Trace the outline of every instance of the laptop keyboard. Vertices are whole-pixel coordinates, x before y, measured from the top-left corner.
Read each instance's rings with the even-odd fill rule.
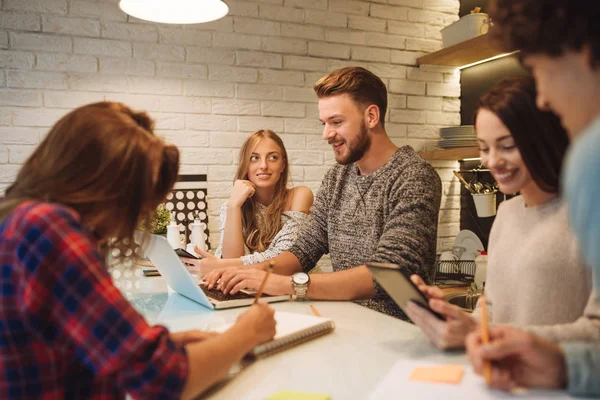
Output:
[[[214,289],[208,289],[205,285],[200,285],[200,287],[208,297],[212,298],[218,301],[236,300],[254,298],[254,296],[241,292],[234,294],[223,294],[220,290]]]

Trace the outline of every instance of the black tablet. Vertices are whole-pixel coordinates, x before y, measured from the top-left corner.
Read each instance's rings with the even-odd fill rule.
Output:
[[[410,280],[410,273],[404,268],[396,264],[378,263],[373,262],[366,265],[375,279],[383,288],[397,305],[406,313],[406,308],[410,300],[430,312],[439,319],[444,320],[445,318],[440,314],[432,310],[429,306],[428,301],[428,297],[418,289],[416,285]]]
[[[190,253],[184,249],[180,248],[177,249],[175,249],[175,253],[180,257],[187,258],[199,259],[201,258]]]

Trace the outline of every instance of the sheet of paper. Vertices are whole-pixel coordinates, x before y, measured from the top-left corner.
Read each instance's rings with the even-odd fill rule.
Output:
[[[379,382],[368,400],[387,400],[395,398],[429,400],[456,400],[475,399],[479,400],[498,399],[507,399],[518,400],[522,399],[533,400],[562,399],[576,399],[563,392],[530,390],[526,393],[517,395],[494,390],[488,389],[483,379],[475,374],[469,366],[464,365],[464,376],[459,384],[436,383],[430,382],[413,381],[409,379],[415,369],[420,367],[427,368],[440,366],[440,364],[416,360],[399,360]]]

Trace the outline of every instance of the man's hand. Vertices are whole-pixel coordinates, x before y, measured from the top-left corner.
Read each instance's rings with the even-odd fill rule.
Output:
[[[253,290],[258,290],[267,272],[261,269],[257,269],[246,267],[240,268],[233,268],[223,273],[217,287],[220,290],[225,294],[234,294],[244,289]],[[264,286],[263,293],[271,295],[284,295],[293,293],[291,277],[279,275],[271,273]]]
[[[267,263],[258,263],[260,264],[255,264],[251,267],[247,266],[241,267],[223,267],[221,266],[212,270],[206,274],[203,278],[208,288],[211,289],[217,286],[217,281],[219,284],[218,290],[222,288],[222,287],[226,287],[230,280],[234,278],[239,272],[248,269],[260,269],[266,271],[269,264]]]

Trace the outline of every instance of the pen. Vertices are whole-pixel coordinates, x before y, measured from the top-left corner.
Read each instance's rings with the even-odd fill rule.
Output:
[[[310,305],[311,310],[313,313],[314,314],[318,317],[322,317],[322,316],[318,310],[313,306],[315,305]]]
[[[488,323],[486,303],[486,299],[482,295],[481,302],[481,313],[482,335],[482,343],[485,345],[489,343],[489,338]],[[484,360],[484,377],[487,385],[490,385],[491,381],[491,362],[488,360]]]
[[[271,260],[265,276],[259,288],[258,292],[255,297],[253,304],[257,304],[261,296],[268,278],[273,269],[274,263],[275,262]]]

